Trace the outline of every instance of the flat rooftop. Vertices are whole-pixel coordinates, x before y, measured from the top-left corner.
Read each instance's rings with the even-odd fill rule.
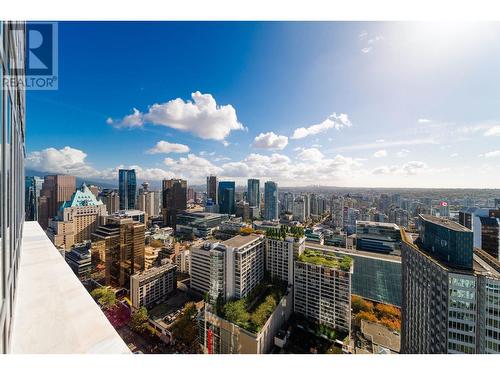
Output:
[[[247,235],[238,235],[227,240],[222,242],[222,244],[228,247],[239,248],[243,247],[261,238],[262,238],[262,236],[254,234],[251,234]]]
[[[484,256],[485,252],[479,249],[473,249],[473,256],[472,269],[470,270],[453,267],[446,263],[431,256],[419,243],[414,235],[411,236],[403,230],[402,235],[403,242],[411,245],[434,262],[444,268],[452,272],[467,274],[483,274],[491,276],[491,277],[500,278],[500,264],[498,261],[487,254]]]
[[[447,228],[454,231],[471,232],[471,230],[447,218],[439,217],[434,216],[425,214],[421,214],[420,217],[424,220]]]
[[[399,226],[393,223],[380,222],[370,221],[361,221],[357,220],[356,223],[356,225],[360,225],[376,227],[381,227],[390,229],[399,230]]]

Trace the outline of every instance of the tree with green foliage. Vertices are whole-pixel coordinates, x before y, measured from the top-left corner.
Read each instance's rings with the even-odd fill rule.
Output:
[[[258,306],[251,316],[251,321],[254,325],[256,331],[259,331],[264,325],[267,321],[270,316],[273,312],[277,304],[276,299],[271,295],[266,297],[265,301]]]
[[[148,328],[148,313],[146,308],[145,307],[141,307],[141,308],[133,313],[131,317],[130,324],[132,329],[137,332],[141,333],[145,332]]]
[[[201,352],[197,339],[198,329],[196,320],[197,312],[196,305],[192,302],[186,303],[182,312],[173,325],[171,331],[177,347],[180,352],[193,354]]]
[[[248,323],[250,319],[250,315],[246,309],[246,304],[244,298],[239,300],[233,301],[226,303],[224,308],[224,312],[226,319],[244,328],[248,328]]]
[[[115,305],[117,301],[116,296],[114,292],[108,288],[104,287],[100,287],[95,289],[91,292],[91,296],[96,300],[97,300],[99,304],[105,308],[109,308]]]

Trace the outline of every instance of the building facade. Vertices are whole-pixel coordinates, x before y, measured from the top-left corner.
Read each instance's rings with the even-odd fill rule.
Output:
[[[90,240],[92,234],[100,223],[102,224],[103,219],[107,214],[106,206],[99,200],[95,196],[84,183],[81,188],[76,191],[69,200],[63,203],[56,218],[49,220],[49,226],[46,233],[57,248],[68,249],[75,244]]]
[[[25,131],[26,127],[25,118],[26,103],[24,90],[17,86],[7,88],[2,85],[0,97],[2,103],[0,107],[0,164],[0,266],[0,353],[5,353],[10,350],[14,303],[16,294],[21,243],[25,215],[24,188]],[[21,22],[10,22],[0,21],[0,82],[4,83],[4,78],[10,77],[16,80],[23,79],[25,55],[25,24]],[[15,66],[20,70],[13,69],[9,70]]]
[[[53,218],[57,215],[60,208],[63,203],[69,200],[76,189],[76,176],[56,175],[48,175],[44,177],[44,181],[42,185],[42,189],[40,193],[38,215],[38,221],[44,230],[48,228],[49,220]]]
[[[207,176],[207,188],[206,186],[207,192],[207,197],[206,195],[207,200],[210,199],[213,205],[217,205],[218,203],[218,184],[217,177],[214,175],[209,175],[211,176]]]
[[[289,234],[285,239],[266,236],[265,247],[266,271],[271,278],[280,280],[286,282],[290,285],[293,285],[293,268],[294,257],[297,257],[303,253],[305,249],[305,237],[295,237]]]
[[[266,181],[264,187],[264,220],[275,220],[279,219],[279,213],[278,190],[278,184],[272,181]]]
[[[496,259],[479,249],[473,249],[472,240],[472,232],[467,228],[449,220],[428,215],[421,215],[420,237],[415,241],[403,231],[402,264],[403,288],[402,321],[402,353],[426,354],[443,353],[462,353],[466,354],[499,353],[500,345],[500,296],[497,291],[500,281],[500,265]]]
[[[246,297],[253,289],[257,285],[261,282],[264,277],[265,260],[264,255],[264,236],[251,234],[246,236],[239,235],[223,242],[207,242],[191,248],[191,287],[202,294],[207,293],[211,301],[215,301],[220,294],[225,299],[238,299]]]
[[[338,266],[334,266],[331,262],[323,263],[311,263],[307,256],[304,260],[301,257],[294,262],[294,312],[321,325],[324,325],[336,330],[340,330],[349,333],[351,328],[351,279],[353,270],[352,266],[348,269],[342,269]],[[336,259],[336,256],[329,256],[328,259]]]
[[[122,287],[128,287],[131,275],[144,270],[145,266],[145,224],[135,221],[130,218],[113,217],[107,217],[107,224],[98,227],[92,235],[92,249],[93,267],[100,265],[104,266],[105,274],[105,284]]]
[[[235,181],[220,181],[218,187],[218,198],[219,212],[226,214],[235,214],[235,204],[236,200],[235,195],[236,191],[235,190]]]
[[[139,273],[134,274],[130,278],[130,295],[133,308],[138,309],[144,306],[149,307],[155,303],[164,300],[177,288],[176,265],[167,263],[158,267],[154,267]]]
[[[180,179],[169,179],[171,180],[164,179],[162,182],[162,212],[164,224],[175,229],[177,221],[177,216],[180,211],[186,210],[187,206],[187,181]]]
[[[118,173],[119,175],[119,210],[136,209],[136,192],[137,188],[136,173],[134,169],[119,169]]]

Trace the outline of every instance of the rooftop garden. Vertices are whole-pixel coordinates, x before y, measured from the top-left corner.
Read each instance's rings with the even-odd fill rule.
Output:
[[[220,306],[216,306],[217,314],[223,318],[251,332],[256,333],[260,331],[274,311],[276,307],[286,291],[286,284],[263,282],[255,287],[253,291],[245,298],[237,300],[230,301]]]
[[[296,226],[290,227],[285,225],[281,225],[280,229],[272,228],[268,228],[266,231],[266,237],[277,240],[285,240],[287,236],[291,236],[297,239],[304,237],[305,231],[303,227]]]
[[[305,249],[304,253],[298,257],[298,261],[340,269],[346,272],[350,270],[352,265],[353,259],[346,255],[340,257],[326,256],[320,251],[309,249]]]

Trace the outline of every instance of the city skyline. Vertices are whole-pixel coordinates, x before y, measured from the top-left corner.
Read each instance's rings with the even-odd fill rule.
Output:
[[[499,78],[500,46],[492,42],[500,35],[499,24],[435,24],[376,22],[296,23],[226,22],[86,23],[60,22],[59,27],[60,82],[58,91],[28,91],[26,168],[46,173],[66,173],[91,180],[116,182],[119,168],[135,168],[138,180],[158,182],[163,179],[180,178],[201,186],[210,173],[243,186],[248,178],[276,181],[280,186],[399,187],[492,188],[500,187],[500,176],[491,173],[499,166],[500,100],[495,85]]]

